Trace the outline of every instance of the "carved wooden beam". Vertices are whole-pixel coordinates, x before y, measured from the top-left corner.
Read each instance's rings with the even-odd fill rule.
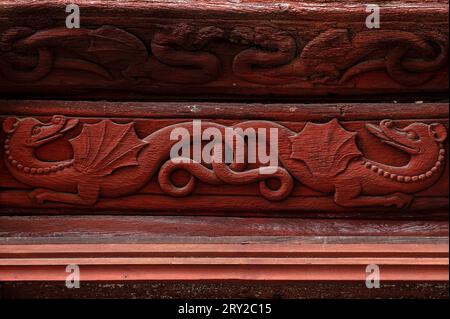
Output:
[[[49,102],[0,102],[3,129],[0,138],[2,145],[0,211],[16,214],[86,213],[157,214],[204,214],[290,216],[447,216],[448,202],[448,160],[447,156],[448,104],[397,104],[395,110],[390,104],[340,105],[242,105],[165,103]],[[224,137],[228,130],[248,138],[242,145],[243,161],[238,162],[238,140],[230,142],[205,134],[212,129]],[[270,162],[263,162],[253,147],[256,161],[251,161],[252,145],[264,138],[264,143],[273,145],[263,153],[275,155]],[[172,134],[181,130],[187,133],[188,152],[171,158],[172,151],[181,138]],[[228,149],[234,151],[230,165],[215,155]],[[195,154],[196,146],[203,155],[199,160]],[[195,145],[196,138],[200,138],[200,144]],[[264,147],[259,143],[258,151]]]
[[[448,146],[449,104],[439,102],[448,92],[448,0],[370,1],[380,7],[381,27],[369,28],[366,24],[367,6],[357,0],[288,0],[276,3],[265,0],[136,1],[80,0],[81,28],[67,29],[66,1],[0,1],[0,281],[65,281],[67,264],[80,265],[83,282],[167,282],[246,281],[254,284],[311,283],[315,292],[321,282],[338,291],[359,285],[350,295],[359,296],[367,278],[366,265],[379,265],[382,281],[395,288],[424,283],[435,297],[448,282],[448,198],[449,184]],[[102,102],[98,100],[150,100],[163,102]],[[268,102],[281,101],[285,104],[249,104],[252,99]],[[395,103],[390,101],[436,101],[432,103]],[[310,104],[334,100],[340,104]],[[368,100],[379,103],[341,103]],[[165,102],[169,99],[195,102]],[[386,289],[376,295],[390,295]]]
[[[167,96],[181,98],[188,96],[203,97],[304,97],[371,96],[378,99],[381,94],[396,93],[396,99],[427,94],[444,93],[448,90],[448,1],[405,1],[399,2],[371,1],[380,4],[381,28],[369,29],[365,24],[368,13],[365,5],[354,1],[341,2],[304,0],[275,3],[261,0],[243,1],[157,1],[145,2],[125,1],[109,6],[107,1],[78,1],[81,12],[81,29],[66,29],[65,1],[18,2],[2,0],[0,4],[0,93],[4,96],[118,98]]]

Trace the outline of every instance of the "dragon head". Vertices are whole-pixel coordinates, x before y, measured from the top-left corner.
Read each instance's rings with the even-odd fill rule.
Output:
[[[376,136],[383,142],[406,152],[412,155],[424,154],[432,145],[436,145],[445,141],[447,137],[447,131],[444,125],[437,123],[430,124],[420,123],[414,123],[402,128],[395,127],[393,120],[382,120],[379,125],[366,124],[367,129]]]
[[[11,140],[13,139],[22,145],[28,147],[35,148],[58,138],[62,136],[66,132],[76,126],[78,123],[78,119],[67,119],[63,116],[59,115],[54,115],[49,123],[44,123],[34,118],[28,118],[20,119],[13,117],[9,117],[3,121],[3,129],[7,134],[11,134]]]

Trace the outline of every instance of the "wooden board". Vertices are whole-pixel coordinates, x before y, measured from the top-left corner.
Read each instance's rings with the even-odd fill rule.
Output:
[[[448,237],[449,231],[447,220],[435,220],[425,217],[421,220],[399,220],[394,218],[390,220],[383,216],[371,220],[333,219],[268,218],[255,218],[182,216],[65,216],[0,216],[0,244],[23,244],[56,243],[102,243],[151,242],[155,243],[218,242],[263,242],[268,243],[272,240],[279,241],[300,239],[304,242],[315,243],[314,236],[318,235],[327,237],[328,242],[341,243],[350,241],[355,243],[359,241],[370,242],[384,237],[386,241],[390,241],[398,243],[425,243],[433,238]]]
[[[448,206],[448,177],[447,156],[448,104],[393,104],[289,105],[265,105],[162,103],[53,102],[49,101],[0,102],[0,110],[3,115],[2,148],[0,208],[2,214],[142,214],[236,215],[351,217],[437,217],[446,218]],[[193,151],[196,145],[189,147],[184,163],[175,163],[169,154],[180,137],[170,138],[174,130],[182,129],[189,133],[188,146],[196,137],[205,139],[196,146],[203,152],[209,143],[217,140],[204,137],[204,133],[211,128],[222,134],[228,129],[254,130],[255,141],[266,135],[268,142],[278,144],[277,150],[267,149],[265,154],[275,153],[274,162],[264,163],[258,159],[251,164],[251,141],[241,144],[247,153],[242,164],[235,159],[231,166],[215,157],[197,160]],[[222,152],[224,139],[214,152]],[[269,139],[272,128],[278,136]],[[239,153],[236,141],[234,156]]]
[[[66,29],[66,1],[15,1],[1,0],[0,5],[0,94],[15,98],[33,97],[102,99],[159,98],[182,99],[190,96],[197,99],[226,98],[252,99],[259,98],[275,98],[368,99],[378,100],[383,96],[398,100],[443,96],[448,89],[448,1],[371,1],[380,6],[381,28],[368,28],[365,22],[370,13],[366,4],[355,1],[338,2],[313,0],[273,2],[264,0],[216,1],[77,1],[81,14],[81,29]]]
[[[41,281],[64,280],[67,276],[66,265],[78,265],[84,281],[173,280],[203,280],[314,281],[332,280],[351,281],[365,281],[367,277],[366,265],[374,264],[379,266],[383,281],[448,281],[448,242],[436,242],[432,244],[396,244],[390,243],[338,244],[326,243],[318,244],[292,243],[248,244],[80,244],[0,245],[0,281]]]

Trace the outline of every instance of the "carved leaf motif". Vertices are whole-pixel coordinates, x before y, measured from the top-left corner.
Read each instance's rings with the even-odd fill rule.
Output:
[[[340,125],[336,119],[334,119],[324,124],[307,123],[302,131],[291,138],[292,146],[291,158],[298,160],[303,161],[313,175],[319,177],[334,177],[346,169],[349,162],[354,158],[363,155],[358,149],[356,143],[356,132],[350,132],[346,130]]]
[[[123,124],[117,124],[107,119],[95,124],[85,124],[80,135],[70,141],[74,151],[74,168],[84,173],[103,176],[111,174],[115,170],[121,167],[138,165],[137,156],[139,152],[147,143],[139,139],[134,130],[133,123]]]

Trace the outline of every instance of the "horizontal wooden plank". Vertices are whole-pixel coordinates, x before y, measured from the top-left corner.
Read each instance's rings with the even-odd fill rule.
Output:
[[[88,266],[82,267],[83,278],[87,281],[103,281],[156,280],[160,281],[175,280],[189,281],[196,280],[224,280],[291,281],[325,281],[329,280],[352,281],[359,281],[363,282],[367,279],[366,265],[337,267],[309,265],[295,267],[281,266],[243,267],[239,265],[232,267],[228,265],[223,267],[199,266],[191,266],[179,267],[164,265],[160,266],[132,266],[114,267]],[[67,277],[66,266],[0,266],[0,280],[5,281],[65,281]],[[448,281],[448,266],[414,266],[408,265],[404,267],[387,265],[383,268],[384,281]]]
[[[301,266],[305,265],[312,266],[326,266],[330,267],[344,265],[361,265],[366,266],[371,264],[375,264],[381,266],[399,265],[406,266],[430,266],[435,265],[444,266],[449,264],[448,258],[422,258],[418,261],[417,258],[311,258],[282,258],[278,259],[268,258],[224,258],[216,257],[214,258],[113,258],[67,258],[63,259],[45,258],[34,259],[30,258],[21,258],[17,259],[7,258],[0,260],[0,267],[17,266],[57,266],[78,265],[82,267],[87,265],[98,266],[103,266],[112,265],[120,267],[122,265],[136,266],[141,265],[173,265],[194,266],[198,265],[202,266],[206,265],[212,268],[217,265],[240,265],[265,266]]]
[[[440,243],[378,243],[340,244],[332,243],[328,244],[294,243],[272,243],[222,244],[218,243],[210,244],[205,243],[185,244],[97,244],[29,244],[25,245],[4,244],[0,245],[0,257],[20,263],[19,257],[28,260],[32,257],[37,263],[42,257],[43,263],[52,261],[61,262],[54,258],[66,256],[72,258],[78,258],[89,264],[91,259],[80,259],[90,255],[95,254],[97,258],[110,257],[118,258],[125,255],[136,257],[135,262],[142,263],[163,261],[160,256],[181,257],[199,257],[201,262],[205,262],[207,257],[216,259],[223,257],[233,258],[238,257],[257,257],[264,262],[270,262],[269,257],[280,258],[285,261],[297,257],[303,257],[304,259],[292,260],[292,262],[302,262],[308,258],[316,258],[310,262],[323,262],[317,257],[328,258],[330,262],[332,257],[340,257],[344,263],[349,262],[349,257],[368,258],[380,258],[388,264],[396,258],[409,257],[405,262],[413,262],[414,257],[419,256],[425,258],[421,262],[428,259],[431,263],[433,258],[443,258],[448,257],[448,243]],[[188,259],[181,259],[186,264]],[[156,257],[150,261],[149,257]],[[100,263],[107,259],[100,259]],[[335,262],[340,263],[340,259]],[[125,262],[121,259],[117,260]]]
[[[368,13],[366,4],[354,1],[344,3],[333,1],[284,1],[278,4],[267,1],[171,1],[125,2],[79,1],[82,24],[80,29],[68,29],[65,25],[66,18],[65,1],[42,1],[13,2],[2,0],[0,4],[1,63],[0,68],[0,93],[12,97],[56,97],[110,99],[153,98],[248,98],[340,98],[375,99],[395,93],[398,98],[411,100],[415,97],[441,97],[448,89],[448,1],[375,1],[380,7],[382,17],[380,28],[368,28],[365,23]]]
[[[152,241],[170,240],[174,242],[191,242],[196,238],[210,238],[207,240],[217,242],[226,238],[244,241],[286,241],[290,239],[320,234],[327,237],[329,242],[335,242],[339,236],[345,236],[347,243],[351,241],[358,242],[370,236],[380,242],[382,236],[390,236],[384,241],[392,243],[400,241],[402,237],[412,236],[421,237],[449,237],[448,221],[440,220],[404,221],[379,219],[371,220],[319,219],[277,218],[237,218],[233,217],[167,216],[39,216],[2,216],[0,220],[0,243],[9,243],[18,242],[22,243],[73,242],[119,242],[131,238],[142,243]]]
[[[294,104],[284,106],[205,103],[194,106],[188,103],[137,103],[77,102],[67,109],[68,102],[48,101],[27,101],[19,102],[7,101],[1,103],[2,132],[0,138],[4,145],[1,152],[6,161],[0,162],[0,215],[67,214],[119,214],[188,215],[302,217],[329,218],[448,219],[448,172],[447,157],[448,105],[443,103],[401,104],[359,104],[320,105]],[[216,134],[220,139],[218,153],[231,149],[235,155],[247,152],[242,161],[231,166],[208,153],[207,146],[216,142]],[[172,139],[172,134],[180,129],[188,135],[184,145],[189,146],[183,157],[188,163],[175,163],[170,157],[181,136]],[[226,140],[226,133],[231,131],[240,136],[255,132],[239,150],[237,144]],[[251,145],[262,140],[266,146],[266,155],[274,155],[267,164]],[[214,129],[214,140],[204,135]],[[387,115],[389,108],[395,109]]]
[[[287,280],[291,281],[328,280],[366,280],[366,266],[373,263],[379,266],[383,281],[441,281],[448,280],[448,255],[447,244],[357,244],[353,245],[325,244],[284,245],[274,243],[270,244],[254,244],[242,245],[224,244],[160,245],[156,244],[140,245],[131,244],[109,245],[0,245],[0,281],[17,281],[64,280],[67,276],[66,265],[79,265],[83,281],[129,280],[249,280],[270,281]],[[96,253],[96,257],[87,257],[89,252]],[[134,252],[138,255],[126,255]]]
[[[202,102],[147,102],[75,101],[53,100],[0,100],[0,114],[7,115],[27,116],[31,115],[49,117],[58,114],[74,117],[90,118],[105,117],[113,119],[123,118],[166,119],[208,119],[251,120],[296,121],[326,121],[334,118],[349,121],[374,120],[382,120],[389,117],[401,120],[414,118],[423,119],[449,119],[449,104],[445,102],[428,103],[424,102],[410,103],[381,102],[377,103],[304,103],[293,102],[280,103]]]

